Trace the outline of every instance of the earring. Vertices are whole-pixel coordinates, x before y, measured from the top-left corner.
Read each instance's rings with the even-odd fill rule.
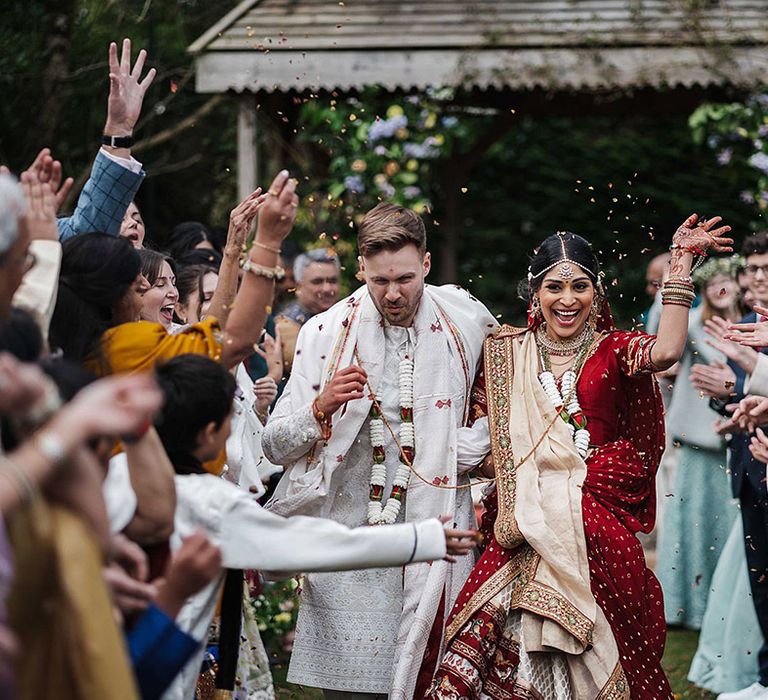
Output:
[[[597,326],[597,322],[602,311],[604,299],[601,294],[595,294],[591,306],[587,322],[590,327],[594,330]]]
[[[542,317],[542,310],[539,296],[536,293],[532,298],[530,303],[529,314],[529,318],[533,321],[539,321]]]

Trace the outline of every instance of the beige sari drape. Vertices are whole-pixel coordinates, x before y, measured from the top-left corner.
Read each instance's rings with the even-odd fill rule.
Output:
[[[527,652],[560,651],[566,654],[576,697],[629,697],[617,694],[616,688],[626,688],[626,684],[616,680],[622,676],[617,647],[608,623],[592,595],[583,523],[581,492],[588,468],[577,451],[566,424],[558,415],[538,380],[539,360],[536,342],[532,332],[516,337],[500,335],[486,341],[486,378],[493,453],[496,465],[499,512],[495,527],[496,538],[502,546],[512,549],[526,542],[535,553],[530,562],[530,578],[523,577],[523,589],[515,596],[522,611],[522,644]]]

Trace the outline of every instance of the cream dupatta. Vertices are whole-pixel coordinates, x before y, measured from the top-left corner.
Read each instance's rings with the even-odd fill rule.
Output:
[[[527,652],[563,652],[567,659],[576,697],[629,698],[628,687],[619,663],[618,650],[610,628],[592,593],[583,522],[581,491],[587,472],[586,464],[578,453],[568,429],[538,381],[539,363],[538,350],[533,333],[504,330],[485,341],[485,370],[492,449],[496,466],[499,510],[495,525],[495,536],[500,545],[510,549],[521,548],[522,557],[512,557],[520,569],[512,600],[512,607],[522,610],[522,643]],[[451,627],[459,627],[462,620],[454,620]]]

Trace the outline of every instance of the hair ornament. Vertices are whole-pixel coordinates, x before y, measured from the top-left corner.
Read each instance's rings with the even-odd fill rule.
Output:
[[[534,275],[529,271],[529,282],[539,277],[557,266],[562,266],[559,272],[560,277],[564,279],[571,279],[575,273],[575,269],[581,270],[593,280],[597,279],[595,275],[592,271],[583,268],[576,262],[566,256],[556,261],[543,269]]]

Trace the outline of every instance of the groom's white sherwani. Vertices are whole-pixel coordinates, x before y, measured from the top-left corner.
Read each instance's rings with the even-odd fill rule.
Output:
[[[287,468],[269,507],[279,514],[320,515],[352,527],[366,524],[372,454],[369,427],[370,397],[351,402],[333,417],[333,433],[327,443],[323,442],[310,405],[336,371],[357,362],[357,356],[395,434],[399,428],[398,366],[405,353],[414,359],[414,422],[416,437],[414,468],[399,521],[414,521],[451,513],[457,527],[464,529],[476,525],[469,488],[450,488],[468,485],[468,477],[457,464],[457,446],[466,418],[470,390],[481,358],[483,338],[496,329],[496,321],[482,304],[456,286],[435,287],[427,285],[411,328],[387,326],[364,287],[304,324],[298,339],[292,374],[263,435],[264,452],[271,461]],[[400,568],[307,575],[305,581],[288,680],[295,683],[356,693],[389,693],[391,698],[411,699],[429,634],[444,595],[446,615],[473,566],[472,557],[463,557],[454,565],[439,561]],[[383,498],[386,502],[399,461],[397,447],[386,430],[385,461],[388,476]]]

